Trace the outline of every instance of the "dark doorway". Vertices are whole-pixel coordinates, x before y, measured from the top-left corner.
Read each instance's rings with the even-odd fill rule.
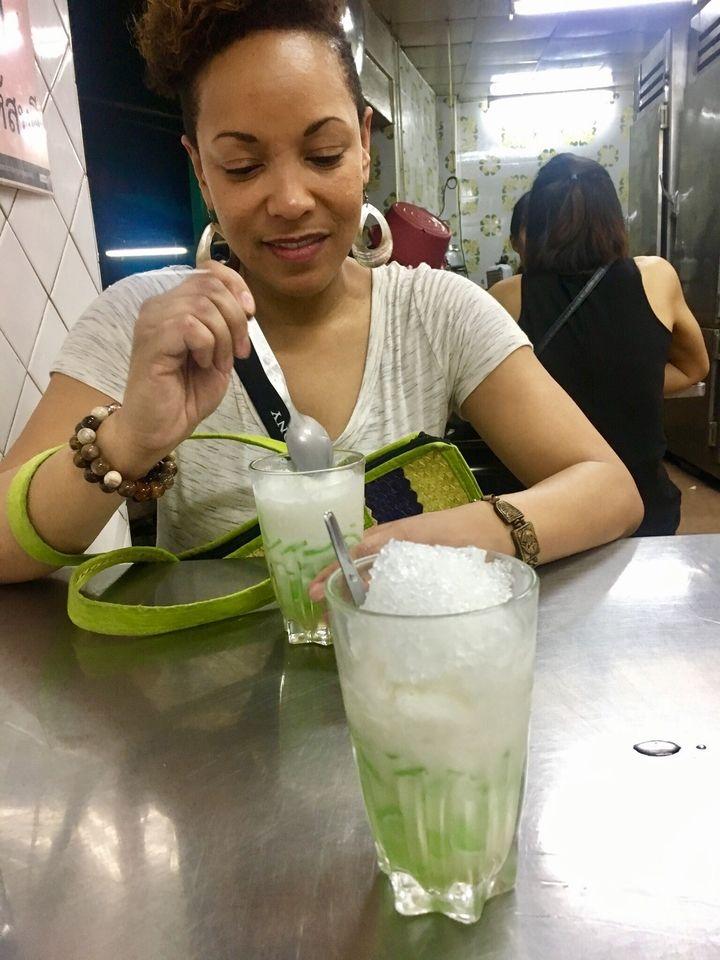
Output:
[[[69,0],[76,73],[88,173],[97,237],[103,287],[133,273],[192,261],[196,232],[193,226],[190,166],[180,143],[182,125],[178,105],[155,96],[143,84],[143,63],[133,43],[130,24],[140,5],[138,0],[118,0],[98,6],[97,0]],[[106,251],[154,247],[181,247],[188,252],[177,256],[109,258]]]

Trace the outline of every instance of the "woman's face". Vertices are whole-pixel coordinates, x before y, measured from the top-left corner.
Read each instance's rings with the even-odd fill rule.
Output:
[[[207,205],[216,211],[223,234],[243,265],[247,276],[279,294],[300,297],[312,296],[327,288],[337,275],[357,232],[364,185],[369,177],[370,109],[361,125],[337,55],[323,36],[294,32],[265,31],[250,35],[214,58],[198,77],[197,149],[184,137]]]

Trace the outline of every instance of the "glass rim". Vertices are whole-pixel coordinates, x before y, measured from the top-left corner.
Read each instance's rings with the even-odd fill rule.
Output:
[[[268,469],[263,465],[273,461],[290,461],[289,454],[277,452],[264,455],[250,462],[249,469],[257,474],[275,476],[313,476],[336,472],[352,468],[365,461],[365,455],[357,451],[342,449],[334,449],[333,454],[338,455],[344,455],[349,461],[336,465],[320,469],[305,471],[273,469]]]
[[[526,599],[539,585],[539,578],[535,569],[518,558],[495,551],[486,551],[491,557],[509,561],[513,564],[519,564],[529,572],[530,576],[528,585],[522,592],[496,604],[490,606],[450,613],[415,614],[399,613],[388,613],[365,609],[357,606],[349,599],[342,597],[337,585],[344,582],[342,571],[339,567],[330,574],[325,584],[326,601],[346,612],[365,617],[372,617],[399,620],[433,620],[488,615],[513,603]],[[376,553],[353,561],[354,566],[360,570],[376,560],[379,554]]]

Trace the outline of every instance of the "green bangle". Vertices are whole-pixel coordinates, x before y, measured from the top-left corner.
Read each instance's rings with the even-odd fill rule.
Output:
[[[30,485],[35,474],[40,466],[53,455],[66,447],[62,445],[38,454],[19,468],[10,485],[7,496],[7,513],[10,529],[17,542],[24,552],[39,562],[55,567],[68,566],[77,566],[90,558],[88,554],[71,555],[59,552],[43,541],[33,526],[28,515],[27,506]]]

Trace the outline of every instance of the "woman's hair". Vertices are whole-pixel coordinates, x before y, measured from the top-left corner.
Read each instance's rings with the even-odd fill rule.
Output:
[[[337,55],[349,91],[361,120],[365,110],[365,102],[352,52],[340,22],[341,4],[335,0],[145,0],[144,10],[134,23],[137,45],[146,64],[146,81],[151,88],[163,96],[180,99],[186,134],[195,143],[197,114],[196,80],[201,70],[215,57],[236,42],[255,32],[273,30],[294,30],[325,36]]]
[[[607,170],[595,161],[568,153],[555,156],[539,172],[530,194],[526,225],[525,263],[527,273],[550,272],[564,274],[574,274],[592,271],[603,265],[628,256],[627,232],[619,199]]]
[[[526,225],[530,194],[530,190],[519,198],[513,209],[510,226],[510,238],[516,241],[519,240],[520,232]]]

